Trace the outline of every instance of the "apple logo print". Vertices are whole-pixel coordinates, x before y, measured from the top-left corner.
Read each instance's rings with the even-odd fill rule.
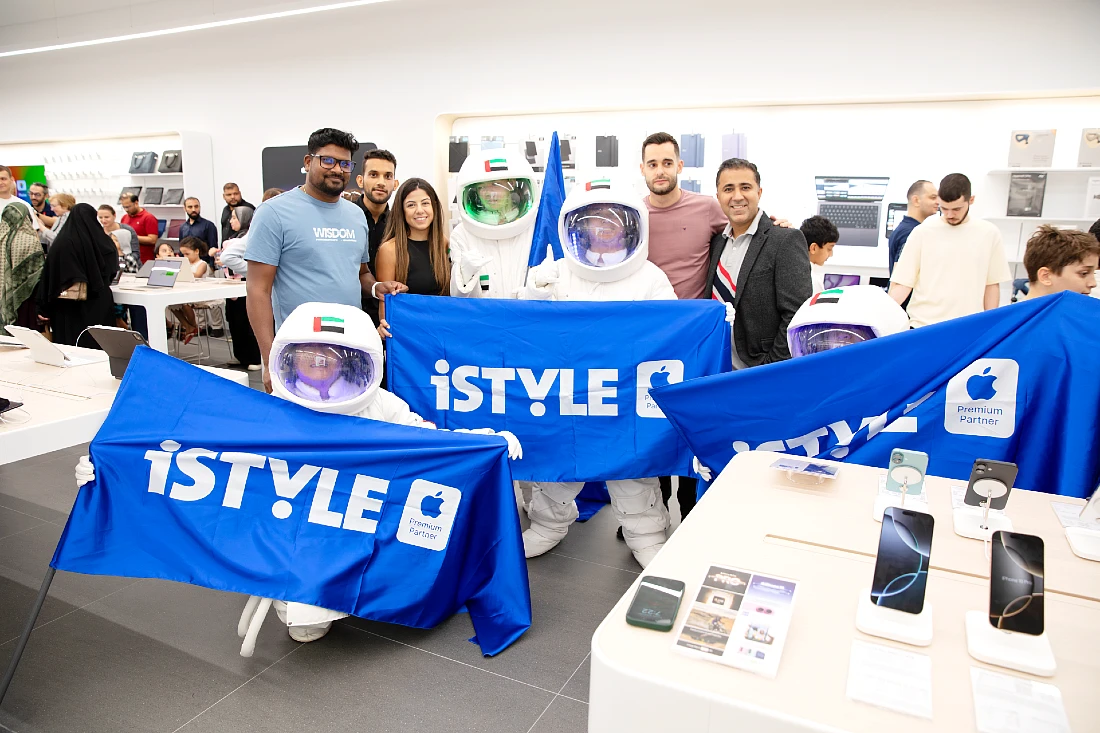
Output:
[[[973,400],[989,400],[996,396],[996,390],[993,386],[998,376],[994,375],[990,375],[991,367],[987,366],[984,370],[981,375],[974,375],[969,378],[966,383],[966,390],[969,397]]]
[[[651,388],[666,386],[669,384],[669,377],[667,369],[667,366],[662,366],[659,370],[651,375],[650,384]]]
[[[434,495],[424,496],[421,502],[420,510],[423,515],[434,519],[441,515],[441,507],[443,503],[441,490]]]

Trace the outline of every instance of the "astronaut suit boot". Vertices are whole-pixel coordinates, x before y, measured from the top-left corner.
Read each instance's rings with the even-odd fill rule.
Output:
[[[506,149],[491,149],[472,154],[464,161],[457,178],[460,222],[450,235],[450,255],[452,262],[451,295],[458,297],[513,299],[525,284],[537,211],[533,171],[526,158],[515,151]]]
[[[596,179],[581,183],[581,179],[565,201],[559,219],[559,233],[565,255],[564,259],[543,262],[530,271],[527,285],[520,293],[521,298],[560,301],[604,301],[673,300],[677,298],[667,276],[648,260],[648,211],[630,185],[612,182],[608,179]],[[639,563],[644,569],[663,545],[670,520],[661,498],[657,477],[607,481],[613,513],[623,529],[624,539]],[[530,528],[522,534],[527,558],[543,554],[558,544],[578,516],[573,500],[584,485],[579,482],[539,482],[534,486],[529,510]]]

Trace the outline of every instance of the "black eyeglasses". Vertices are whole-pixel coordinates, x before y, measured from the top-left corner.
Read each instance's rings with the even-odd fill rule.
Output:
[[[331,156],[320,156],[312,155],[319,163],[322,168],[327,169],[333,169],[338,163],[341,170],[349,173],[355,169],[356,162],[352,160],[337,159]]]

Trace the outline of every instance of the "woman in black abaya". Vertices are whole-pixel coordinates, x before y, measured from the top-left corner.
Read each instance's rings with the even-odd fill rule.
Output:
[[[54,343],[99,348],[94,339],[86,334],[76,343],[82,331],[91,325],[114,325],[113,300],[110,285],[118,269],[118,256],[115,245],[99,223],[95,209],[87,203],[78,203],[71,209],[66,225],[59,232],[48,252],[39,290],[39,313],[51,326]],[[85,299],[64,298],[60,295],[67,290],[70,294],[80,290],[80,283],[85,283]]]

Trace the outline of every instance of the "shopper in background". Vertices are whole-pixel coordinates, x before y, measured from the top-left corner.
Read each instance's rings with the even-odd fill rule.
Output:
[[[246,226],[243,233],[240,228],[233,228],[230,223],[233,212],[239,208],[246,208],[254,211],[256,207],[243,199],[238,184],[228,181],[223,187],[223,198],[226,203],[221,213],[221,227],[222,243],[239,236],[248,230]]]
[[[40,230],[40,238],[47,247],[55,240],[58,233],[65,222],[69,213],[76,202],[72,195],[65,193],[58,193],[52,197],[52,210],[54,214],[51,225]],[[46,218],[40,217],[40,221],[44,222]]]
[[[37,328],[35,305],[35,294],[44,266],[44,254],[32,222],[34,214],[28,207],[10,203],[0,209],[0,327],[12,324],[29,328]]]
[[[245,258],[248,262],[247,307],[250,322],[257,339],[264,366],[263,379],[266,391],[271,391],[269,355],[275,332],[287,316],[302,303],[320,301],[338,303],[360,308],[364,293],[378,298],[384,294],[407,291],[406,286],[395,282],[377,282],[366,265],[369,256],[366,223],[355,205],[341,197],[355,166],[353,156],[359,145],[352,134],[331,128],[321,128],[310,135],[302,165],[307,171],[305,184],[266,202],[256,213],[250,229]]]
[[[1088,231],[1091,234],[1099,240],[1100,240],[1100,219],[1092,224]]]
[[[824,265],[832,256],[835,245],[839,237],[838,229],[832,222],[823,216],[815,215],[803,221],[799,228],[808,243],[808,252],[811,265],[811,273],[812,293],[818,293],[825,289],[824,279],[825,275]]]
[[[54,343],[99,348],[93,337],[86,335],[80,337],[89,325],[114,326],[114,305],[110,286],[118,267],[118,258],[115,246],[98,221],[95,209],[84,203],[77,203],[73,208],[65,225],[48,251],[38,293],[39,319],[50,323]]]
[[[889,294],[900,304],[912,295],[908,309],[911,326],[920,327],[998,307],[1000,296],[1000,283],[1011,281],[1011,274],[1006,260],[1000,231],[992,223],[971,217],[970,208],[974,200],[969,179],[964,174],[954,173],[943,178],[938,188],[941,216],[929,218],[913,229],[893,273]]]
[[[37,233],[41,228],[41,224],[36,212],[29,203],[20,198],[16,194],[16,184],[11,170],[6,166],[0,164],[0,213],[9,203],[16,203],[27,208],[32,217],[32,224]]]
[[[1023,261],[1028,274],[1028,299],[1068,291],[1089,295],[1096,286],[1096,271],[1100,263],[1100,242],[1095,235],[1073,229],[1061,229],[1048,225],[1043,225],[1028,239]],[[1099,221],[1094,227],[1100,227]]]
[[[218,231],[214,224],[201,216],[201,202],[195,197],[189,197],[184,200],[184,206],[187,218],[180,227],[179,238],[181,242],[190,237],[195,237],[206,243],[208,252],[203,259],[211,267],[214,263],[213,258],[209,253],[210,251],[217,252],[218,246]]]
[[[47,230],[52,228],[58,215],[52,207],[47,184],[36,182],[30,185],[28,191],[31,205],[37,216],[43,230]]]
[[[138,195],[124,194],[120,200],[122,206],[126,213],[122,218],[121,223],[132,227],[137,234],[140,251],[140,259],[143,263],[153,258],[155,247],[159,237],[158,221],[154,216],[138,204]]]
[[[106,203],[98,207],[97,217],[105,232],[116,237],[122,249],[127,261],[127,270],[135,269],[131,266],[135,265],[139,268],[141,263],[139,241],[137,232],[130,225],[117,223],[115,209]]]
[[[368,229],[370,259],[368,267],[373,275],[378,278],[376,267],[378,250],[385,238],[390,238],[386,234],[389,211],[389,200],[398,184],[396,176],[396,158],[390,151],[379,149],[365,152],[362,172],[355,181],[364,194],[354,199],[364,213]],[[371,317],[376,326],[380,324],[379,306],[381,301],[368,297],[363,298],[363,308]]]
[[[397,192],[396,200],[400,208],[398,214],[390,217],[385,240],[378,250],[376,277],[386,281],[395,281],[406,285],[409,293],[425,295],[449,295],[451,263],[448,257],[448,240],[440,214],[441,203],[433,187],[425,179],[411,178],[401,185]],[[379,302],[380,319],[379,334],[383,339],[391,335],[385,317],[385,303]]]
[[[786,336],[787,326],[797,310],[813,294],[807,243],[800,230],[775,226],[759,207],[762,191],[760,175],[756,165],[744,159],[732,158],[722,162],[717,174],[717,199],[729,222],[724,230],[712,239],[709,272],[712,298],[734,306],[736,314],[733,326],[733,362],[735,368],[751,367],[789,359],[790,353]]]
[[[906,214],[893,230],[888,240],[889,262],[889,273],[892,277],[894,268],[899,259],[910,234],[914,228],[939,211],[939,201],[937,188],[930,181],[918,180],[911,185],[907,193],[907,210]]]

